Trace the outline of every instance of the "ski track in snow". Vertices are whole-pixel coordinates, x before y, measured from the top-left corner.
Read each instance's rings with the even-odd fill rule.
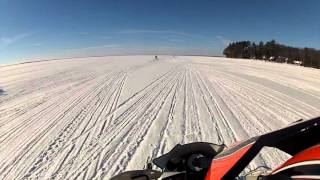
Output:
[[[170,150],[175,144],[202,141],[230,145],[235,142],[283,127],[296,120],[314,117],[320,114],[320,70],[289,65],[246,60],[203,57],[179,56],[180,57],[160,56],[160,60],[154,61],[152,56],[111,56],[107,57],[84,58],[31,63],[0,67],[0,88],[5,92],[0,95],[0,179],[107,179],[121,171],[143,168],[148,161]],[[278,151],[266,149],[250,164],[249,169],[262,165],[274,167],[286,159],[286,155]]]

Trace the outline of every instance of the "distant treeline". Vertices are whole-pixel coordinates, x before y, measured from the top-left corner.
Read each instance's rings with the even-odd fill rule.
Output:
[[[284,63],[297,64],[309,67],[320,68],[320,51],[312,48],[299,48],[288,46],[281,44],[277,43],[274,39],[265,43],[261,41],[258,45],[255,42],[245,41],[234,42],[229,44],[224,50],[223,53],[226,57],[234,58],[257,59],[272,61]]]

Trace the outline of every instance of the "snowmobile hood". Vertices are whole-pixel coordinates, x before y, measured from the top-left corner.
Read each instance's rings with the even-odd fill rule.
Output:
[[[165,171],[169,171],[172,170],[170,166],[172,164],[178,163],[180,160],[192,154],[196,153],[200,153],[206,156],[206,157],[210,157],[212,158],[221,152],[225,147],[224,145],[220,145],[209,143],[202,142],[198,142],[196,143],[192,143],[184,145],[177,144],[171,151],[153,160],[153,163],[160,168]]]
[[[320,135],[320,117],[305,121],[300,121],[289,126],[285,128],[278,130],[259,136],[254,137],[225,150],[213,158],[211,165],[206,177],[206,180],[227,179],[233,179],[237,177],[241,172],[251,161],[260,151],[264,146],[277,148],[293,156],[305,149],[314,145],[320,143],[320,138],[318,138]]]

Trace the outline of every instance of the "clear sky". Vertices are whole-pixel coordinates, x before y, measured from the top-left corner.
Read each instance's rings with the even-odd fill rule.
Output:
[[[274,39],[278,42],[300,47],[312,47],[320,49],[320,0],[223,0],[219,1],[209,0],[81,0],[0,0],[0,64],[36,59],[61,57],[66,56],[81,56],[113,54],[153,54],[151,53],[221,55],[224,47],[231,41],[241,40],[264,41]]]

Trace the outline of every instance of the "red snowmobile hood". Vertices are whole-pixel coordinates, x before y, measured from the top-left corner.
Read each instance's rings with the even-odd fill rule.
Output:
[[[232,149],[230,153],[228,150],[228,154],[223,154],[223,156],[219,158],[215,158],[213,159],[209,170],[205,179],[208,180],[213,180],[222,179],[223,176],[240,160],[243,155],[247,153],[250,148],[252,147],[253,143],[249,143],[251,144],[247,144],[239,149]]]
[[[311,164],[315,162],[317,163],[315,164],[319,164],[320,160],[320,145],[315,145],[297,154],[293,157],[291,158],[282,165],[273,171],[272,174],[276,174],[289,168],[289,167],[296,166],[299,164]]]
[[[320,143],[320,117],[306,121],[301,121],[285,128],[278,130],[259,136],[254,137],[229,148],[225,150],[213,158],[211,165],[208,171],[205,180],[233,179],[237,177],[241,172],[251,161],[260,151],[264,146],[277,148],[293,156],[306,149],[310,147]]]

